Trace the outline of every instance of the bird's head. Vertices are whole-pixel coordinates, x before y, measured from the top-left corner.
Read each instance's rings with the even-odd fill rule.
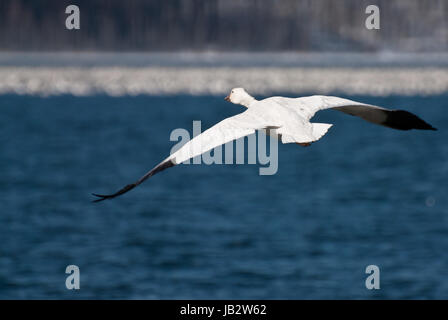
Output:
[[[239,104],[248,107],[255,99],[251,96],[242,88],[233,88],[230,93],[225,99],[225,100],[235,104]]]

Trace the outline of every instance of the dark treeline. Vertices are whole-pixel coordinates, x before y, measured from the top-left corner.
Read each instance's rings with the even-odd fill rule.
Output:
[[[91,50],[132,51],[147,50],[151,51],[170,50],[209,50],[246,51],[250,50],[355,51],[393,50],[404,51],[444,51],[448,49],[448,0],[145,0],[0,0],[0,50]],[[81,30],[70,31],[65,28],[65,7],[71,4],[79,5],[81,13]],[[365,29],[365,8],[370,4],[379,5],[381,12],[381,30],[375,31]]]

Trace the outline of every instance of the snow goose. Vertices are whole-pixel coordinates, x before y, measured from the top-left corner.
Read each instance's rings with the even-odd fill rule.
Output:
[[[241,113],[223,120],[217,124],[195,137],[148,172],[135,182],[127,185],[115,193],[106,195],[92,194],[99,198],[93,201],[97,202],[114,198],[129,191],[157,173],[170,167],[174,166],[228,142],[252,134],[257,130],[265,130],[268,134],[276,137],[283,143],[295,143],[302,146],[307,146],[323,137],[333,124],[315,123],[309,122],[318,110],[334,109],[350,115],[359,117],[369,122],[395,129],[402,130],[420,129],[425,130],[437,130],[417,116],[407,111],[399,110],[391,110],[338,97],[318,95],[298,98],[272,97],[258,101],[247,93],[243,88],[233,88],[225,100],[232,103],[242,105],[248,109]]]

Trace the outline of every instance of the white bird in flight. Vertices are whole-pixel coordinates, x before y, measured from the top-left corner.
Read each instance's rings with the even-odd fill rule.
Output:
[[[425,130],[438,130],[417,116],[407,111],[399,110],[390,110],[380,107],[337,97],[318,95],[298,98],[272,97],[258,101],[247,93],[243,88],[233,88],[225,100],[235,104],[240,104],[248,109],[243,112],[223,120],[194,138],[177,150],[134,183],[127,185],[115,193],[107,195],[92,194],[100,199],[93,200],[97,202],[114,198],[127,192],[162,170],[169,168],[208,151],[216,147],[226,143],[254,133],[258,130],[265,130],[269,135],[277,137],[283,143],[295,143],[302,146],[307,146],[323,137],[333,124],[315,123],[309,122],[318,110],[334,109],[353,116],[357,116],[369,122],[400,130],[420,129]]]

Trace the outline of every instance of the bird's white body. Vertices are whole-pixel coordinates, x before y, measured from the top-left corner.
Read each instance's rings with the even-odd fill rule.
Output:
[[[295,99],[279,97],[272,97],[259,101],[254,102],[248,107],[254,109],[254,111],[267,121],[269,119],[274,123],[273,127],[279,127],[267,131],[269,135],[276,136],[283,143],[310,143],[319,140],[328,130],[333,125],[329,124],[311,123],[308,118],[307,109],[300,107],[301,103],[300,98]]]
[[[356,114],[372,122],[386,118],[377,112],[385,109],[356,102],[336,97],[320,96],[315,96],[296,98],[272,97],[261,100],[257,100],[250,96],[241,88],[233,89],[228,101],[245,106],[248,110],[220,122],[193,139],[164,161],[170,160],[177,164],[189,159],[228,142],[251,134],[258,130],[265,130],[267,134],[277,137],[283,143],[294,143],[308,145],[322,138],[333,124],[315,123],[309,122],[316,112],[323,109],[344,107],[349,109],[340,110],[350,114],[350,106],[356,106]],[[377,110],[369,115],[368,110]]]
[[[251,134],[258,130],[266,130],[267,134],[275,136],[283,143],[296,143],[300,145],[307,146],[323,137],[328,131],[332,124],[314,123],[310,121],[317,111],[327,109],[334,109],[350,115],[359,117],[369,122],[400,130],[420,129],[427,130],[437,130],[410,112],[399,110],[389,110],[384,108],[337,97],[325,96],[318,95],[298,98],[272,97],[258,101],[241,88],[234,88],[226,99],[227,101],[244,106],[248,109],[241,113],[223,120],[191,140],[134,183],[126,186],[114,194],[108,195],[98,195],[97,201],[113,198],[125,193],[160,171],[183,162],[228,142]]]

